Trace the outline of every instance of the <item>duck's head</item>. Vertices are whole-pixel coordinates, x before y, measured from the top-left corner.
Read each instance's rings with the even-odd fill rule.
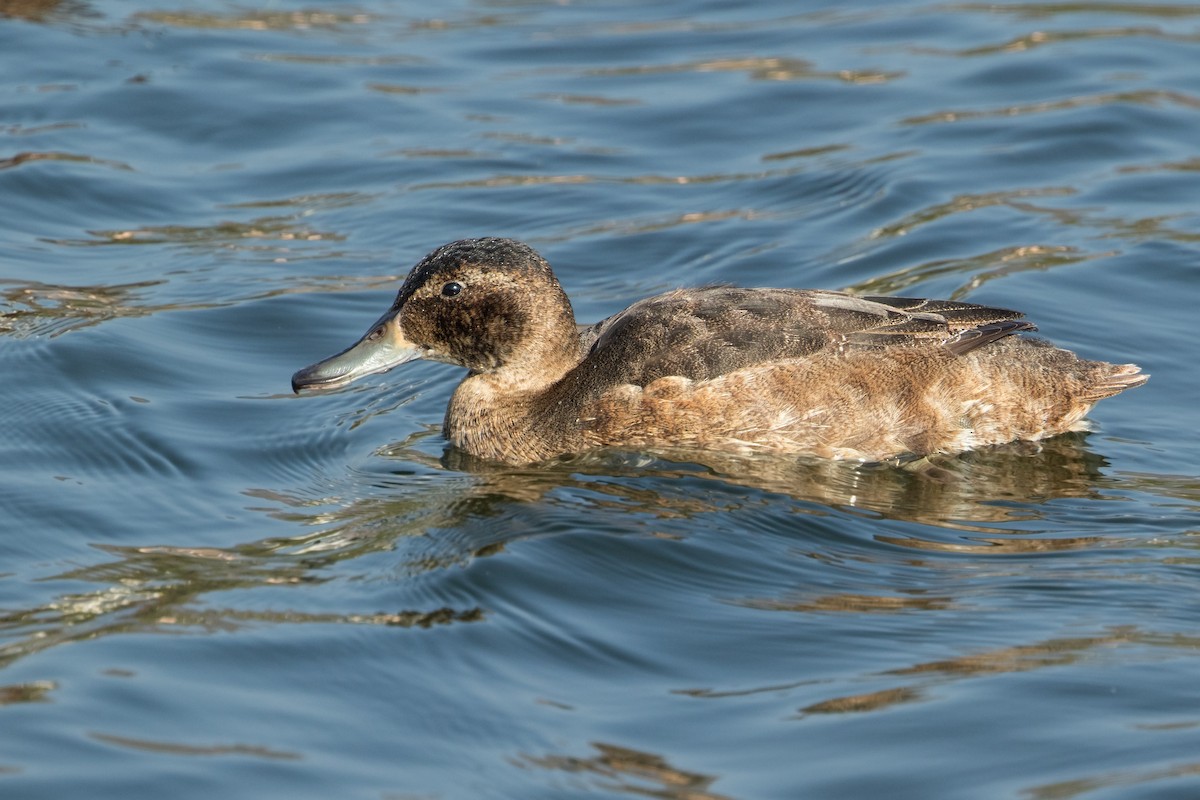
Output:
[[[413,359],[428,359],[459,365],[479,374],[514,367],[553,369],[578,358],[578,342],[570,303],[546,261],[529,246],[511,239],[483,238],[454,241],[431,252],[412,269],[391,307],[358,342],[336,355],[298,371],[291,377],[294,391],[340,388],[364,376],[387,371]]]

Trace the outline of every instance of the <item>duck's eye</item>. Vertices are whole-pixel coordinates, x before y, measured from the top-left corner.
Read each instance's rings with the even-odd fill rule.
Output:
[[[449,282],[444,284],[441,290],[441,295],[448,297],[453,297],[459,294],[462,290],[462,285],[457,282]]]

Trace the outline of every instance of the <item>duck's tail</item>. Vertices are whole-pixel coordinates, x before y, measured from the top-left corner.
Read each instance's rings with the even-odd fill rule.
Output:
[[[1139,386],[1147,382],[1151,376],[1141,373],[1141,368],[1135,364],[1123,364],[1117,365],[1105,364],[1109,369],[1097,376],[1095,380],[1087,386],[1080,398],[1089,403],[1094,403],[1100,400],[1117,394],[1127,389]]]

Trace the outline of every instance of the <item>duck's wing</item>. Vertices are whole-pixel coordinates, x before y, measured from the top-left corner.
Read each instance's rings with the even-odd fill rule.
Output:
[[[934,339],[956,355],[962,355],[1013,333],[1036,330],[1036,325],[1023,319],[1023,313],[1006,309],[956,301],[880,296],[866,296],[859,299],[889,307],[921,318],[929,323],[928,330],[917,333],[916,337],[922,339]],[[866,335],[891,333],[898,327],[902,335],[907,324],[901,322],[898,326],[890,325]]]
[[[780,359],[805,357],[827,348],[882,348],[902,346],[943,345],[958,355],[1020,330],[1033,330],[1031,323],[1019,321],[1021,313],[960,302],[888,297],[860,297],[833,291],[737,288],[725,285],[675,291],[640,301],[623,311],[579,332],[590,369],[615,381],[643,385],[662,376],[681,376],[697,380],[709,379],[735,370]]]

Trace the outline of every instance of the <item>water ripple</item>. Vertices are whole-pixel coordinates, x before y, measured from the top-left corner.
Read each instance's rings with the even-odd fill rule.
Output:
[[[896,294],[929,280],[949,276],[964,276],[966,281],[946,294],[950,299],[966,299],[989,281],[1028,271],[1040,271],[1069,266],[1114,255],[1115,251],[1087,252],[1068,246],[1034,245],[1021,245],[966,258],[952,259],[941,259],[914,265],[889,273],[870,278],[848,287],[848,291],[863,294]]]
[[[131,17],[134,22],[185,28],[209,30],[303,31],[313,29],[337,29],[352,26],[365,26],[377,20],[375,16],[362,12],[342,12],[315,10],[295,11],[255,11],[247,10],[223,13],[176,11],[139,11]]]
[[[1160,89],[1145,89],[1077,96],[1063,99],[1011,105],[988,109],[954,110],[936,112],[907,117],[901,120],[901,124],[914,126],[934,124],[963,122],[984,119],[1034,115],[1089,107],[1130,104],[1150,106],[1175,105],[1192,110],[1200,109],[1200,97],[1180,91]]]
[[[904,76],[903,72],[846,69],[830,71],[816,69],[811,63],[801,59],[773,57],[744,57],[715,59],[687,62],[610,67],[596,67],[583,71],[584,75],[595,77],[617,77],[682,73],[729,72],[745,72],[751,79],[769,81],[816,80],[834,80],[854,84],[877,84],[895,80]]]
[[[46,336],[52,337],[117,318],[142,316],[154,312],[154,308],[143,303],[147,289],[162,285],[164,281],[149,281],[127,284],[114,284],[95,286],[68,286],[31,282],[0,281],[0,285],[9,286],[0,295],[3,301],[0,307],[0,334],[7,334],[19,339]]]
[[[122,162],[81,154],[62,152],[22,152],[6,158],[0,158],[0,170],[10,169],[21,165],[45,161],[63,162],[79,164],[97,165],[125,171],[133,171],[134,167]],[[54,126],[55,128],[72,127],[65,123]],[[43,127],[36,132],[43,132],[48,129]]]
[[[1025,18],[1049,18],[1072,14],[1095,14],[1099,13],[1155,17],[1174,19],[1200,15],[1200,8],[1191,3],[1172,4],[1158,3],[1134,3],[1115,1],[1076,0],[1064,2],[1036,3],[955,3],[938,7],[952,11],[980,12],[990,15],[1012,15]]]
[[[1037,30],[1012,38],[1000,43],[959,49],[925,48],[914,48],[913,52],[924,54],[941,55],[968,58],[1027,52],[1041,47],[1059,45],[1067,43],[1129,38],[1152,38],[1167,41],[1189,43],[1200,41],[1200,36],[1182,34],[1166,31],[1156,27],[1116,27],[1075,30]]]

